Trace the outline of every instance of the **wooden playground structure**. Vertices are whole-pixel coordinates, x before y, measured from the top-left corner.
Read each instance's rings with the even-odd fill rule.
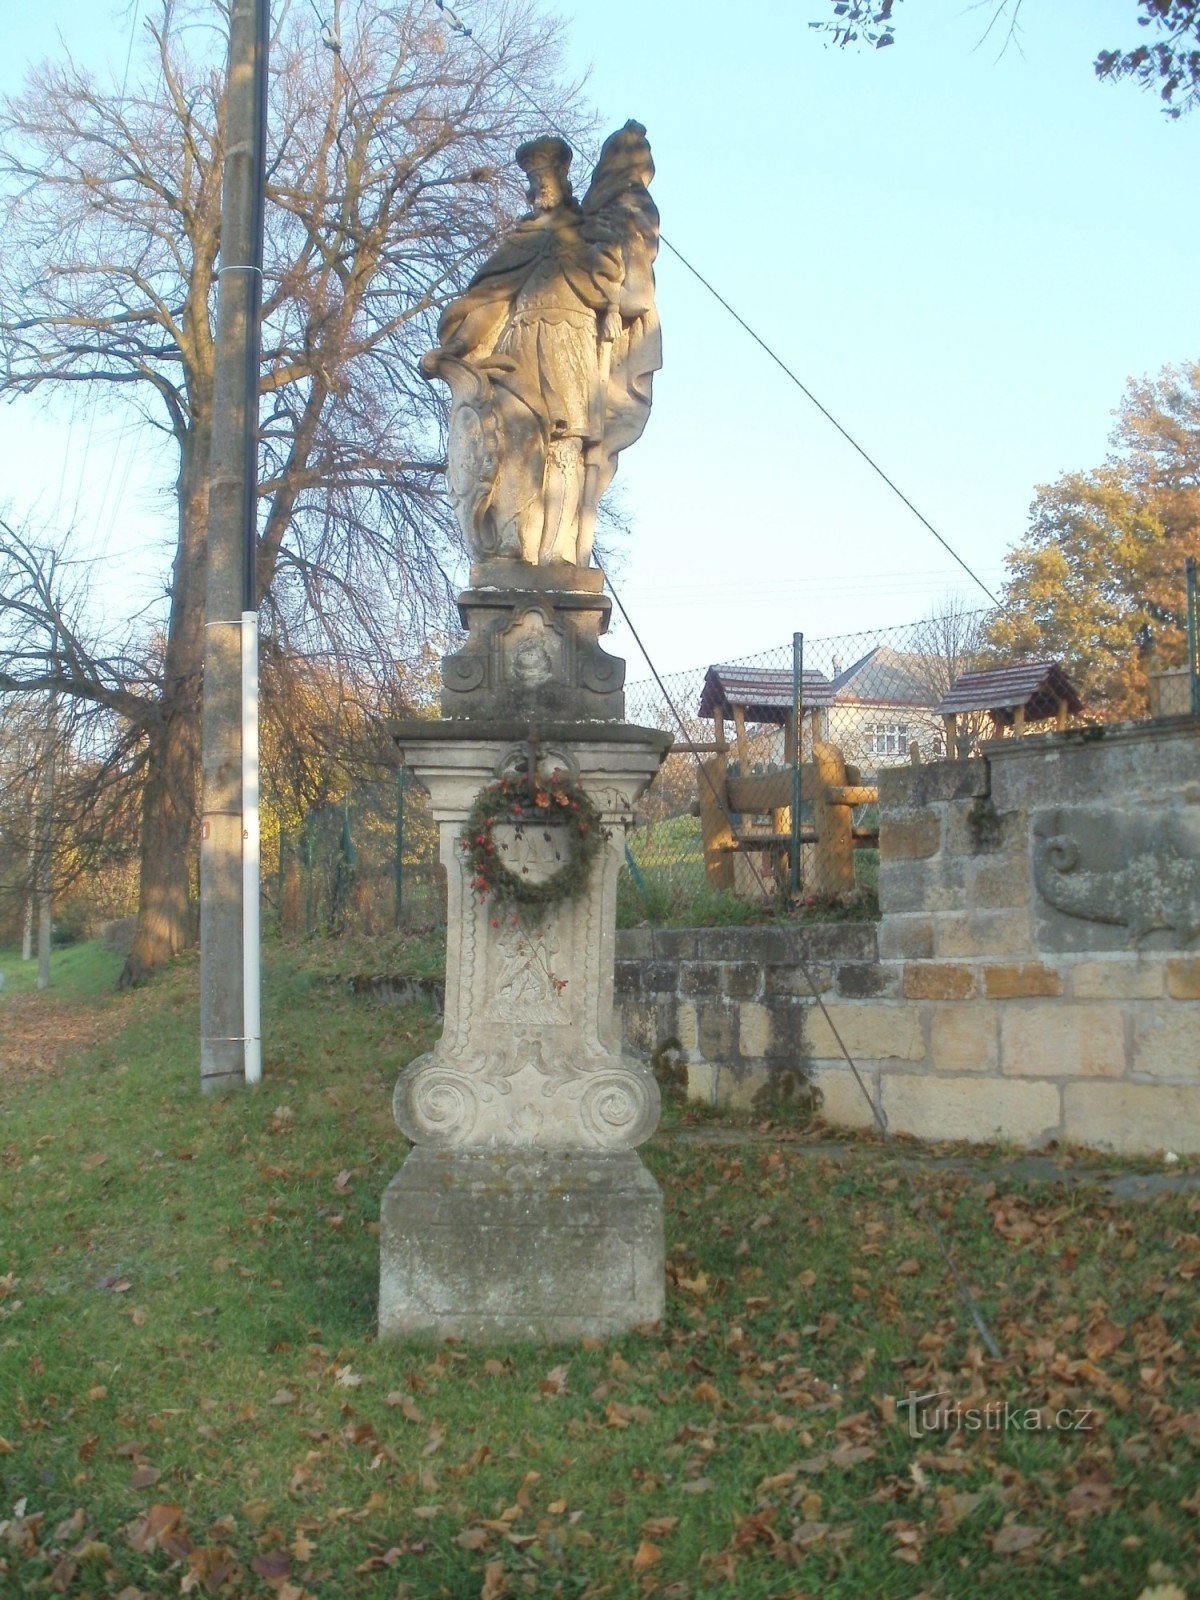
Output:
[[[713,722],[713,743],[692,746],[699,757],[698,804],[708,885],[750,897],[761,892],[760,882],[796,885],[800,851],[811,847],[802,876],[805,889],[832,897],[844,896],[855,889],[854,850],[878,847],[878,828],[853,824],[853,809],[878,802],[878,787],[862,783],[858,768],[848,765],[841,750],[825,738],[828,708],[833,704],[831,684],[821,673],[803,673],[798,688],[794,675],[782,670],[709,667],[698,713]],[[763,730],[783,730],[783,766],[762,760]],[[733,722],[733,745],[728,744],[727,722]],[[757,875],[746,858],[757,855]],[[808,758],[804,759],[806,721]],[[777,735],[768,741],[777,750]],[[753,771],[768,764],[773,770]]]

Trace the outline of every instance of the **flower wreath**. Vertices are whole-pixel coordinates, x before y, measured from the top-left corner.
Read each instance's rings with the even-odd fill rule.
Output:
[[[547,906],[580,898],[589,883],[592,867],[607,837],[599,811],[578,780],[559,770],[546,779],[537,774],[506,777],[480,791],[466,820],[460,839],[461,848],[467,853],[471,888],[480,899],[490,896],[499,903]],[[511,823],[519,827],[540,826],[560,832],[570,842],[563,865],[548,878],[536,882],[508,867],[503,860],[505,846],[498,845],[493,831],[497,822]]]

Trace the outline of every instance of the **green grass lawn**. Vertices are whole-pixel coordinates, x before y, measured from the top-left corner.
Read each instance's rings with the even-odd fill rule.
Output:
[[[50,991],[54,998],[72,1001],[93,999],[110,994],[124,965],[124,958],[98,939],[51,950]],[[0,973],[5,981],[0,991],[0,1006],[6,995],[25,994],[36,990],[38,960],[22,961],[18,949],[0,948]]]
[[[987,1360],[891,1159],[835,1160],[802,1135],[755,1140],[747,1129],[715,1145],[667,1133],[644,1152],[666,1195],[669,1284],[666,1326],[606,1344],[552,1349],[379,1346],[373,1336],[379,1197],[405,1154],[388,1107],[396,1070],[436,1036],[431,1014],[354,1002],[305,950],[271,950],[265,996],[266,1077],[261,1090],[214,1102],[198,1096],[196,962],[108,1009],[100,1042],[47,1077],[0,1081],[0,1595],[355,1597],[659,1596],[849,1600],[984,1596],[1015,1600],[1200,1595],[1194,1540],[1200,1503],[1200,1385],[1196,1368],[1200,1200],[1186,1194],[1120,1207],[1092,1188],[1023,1188],[997,1164],[986,1188],[973,1175],[932,1168],[919,1180],[1004,1346],[1004,1362]],[[959,1403],[1090,1414],[1087,1431],[950,1430],[910,1439],[902,1398],[937,1389]]]

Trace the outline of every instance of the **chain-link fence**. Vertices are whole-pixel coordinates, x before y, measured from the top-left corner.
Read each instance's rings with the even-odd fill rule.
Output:
[[[445,917],[444,882],[438,859],[436,830],[425,793],[399,773],[356,788],[345,799],[312,809],[299,827],[280,833],[277,864],[265,887],[274,904],[279,926],[285,935],[334,935],[350,930],[373,935],[397,928],[419,928],[439,925]]]
[[[950,721],[942,702],[962,675],[995,664],[986,644],[992,613],[950,610],[944,615],[904,627],[818,639],[802,635],[756,656],[711,662],[661,678],[632,681],[626,687],[626,720],[672,732],[676,745],[638,807],[619,890],[618,915],[623,923],[746,921],[816,901],[870,913],[878,877],[877,775],[886,766],[943,759],[949,747],[961,757],[995,734],[997,715],[987,708],[958,710]],[[280,925],[288,932],[384,931],[397,926],[429,926],[444,918],[445,890],[427,798],[417,786],[394,776],[355,790],[347,800],[312,811],[301,827],[281,837],[276,888]],[[1053,695],[1029,698],[1030,719],[1056,716]]]
[[[628,840],[628,882],[622,887],[622,911],[634,920],[722,919],[804,901],[834,901],[869,908],[878,877],[877,773],[887,765],[943,759],[951,736],[960,755],[972,752],[995,729],[988,711],[959,712],[951,735],[941,705],[957,678],[983,665],[990,612],[955,611],[909,626],[822,639],[800,636],[768,652],[627,685],[628,720],[669,730],[677,742],[659,777],[639,806],[639,824]]]

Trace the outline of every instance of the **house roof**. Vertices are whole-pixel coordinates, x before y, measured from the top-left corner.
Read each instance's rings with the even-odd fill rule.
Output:
[[[932,710],[937,691],[931,680],[928,657],[878,646],[830,678],[815,668],[803,672],[802,705],[804,711],[838,705],[851,705]],[[734,708],[741,709],[749,722],[783,725],[790,719],[793,691],[792,673],[788,670],[753,668],[732,664],[715,664],[708,668],[699,705],[700,717],[729,716]]]
[[[988,671],[961,674],[937,707],[938,712],[945,715],[971,711],[990,711],[1002,714],[1002,720],[1011,721],[1011,712],[1023,707],[1027,721],[1039,721],[1054,716],[1060,701],[1065,701],[1070,712],[1076,715],[1083,707],[1077,692],[1060,664],[1051,660],[1040,660]]]
[[[919,653],[898,651],[886,646],[877,646],[834,677],[832,685],[836,702],[842,704],[931,710],[936,694],[934,664],[930,657]]]
[[[734,708],[742,709],[748,720],[762,724],[786,725],[791,719],[794,687],[792,671],[751,668],[718,663],[707,668],[698,714],[707,719],[716,715],[729,716]],[[833,704],[832,686],[824,673],[816,670],[805,670],[802,675],[802,709],[808,710]]]

